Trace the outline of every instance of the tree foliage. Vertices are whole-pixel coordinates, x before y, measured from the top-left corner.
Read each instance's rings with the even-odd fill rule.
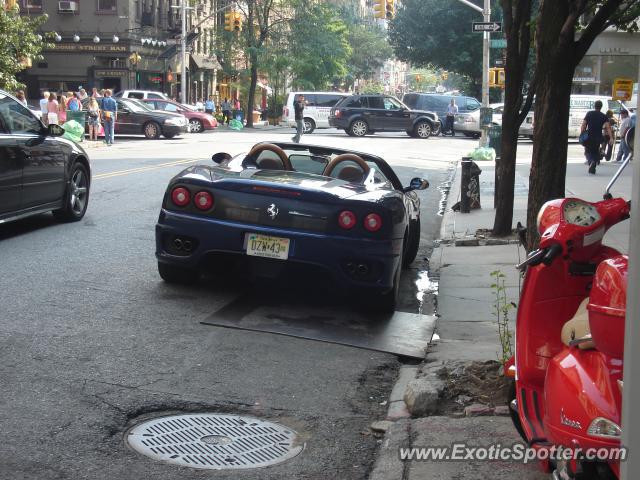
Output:
[[[344,77],[347,73],[347,62],[352,52],[347,36],[347,26],[340,18],[336,9],[329,5],[321,3],[300,2],[290,26],[290,37],[291,69],[294,79],[294,86],[305,89],[325,89],[334,79]]]
[[[406,0],[399,6],[394,20],[389,23],[389,39],[397,58],[417,66],[431,65],[467,76],[473,79],[478,86],[481,82],[482,52],[482,35],[471,32],[471,22],[480,20],[478,13],[457,1],[427,0]]]
[[[369,78],[374,74],[376,70],[382,67],[385,61],[393,56],[393,50],[388,42],[386,34],[381,28],[374,24],[365,24],[353,23],[348,25],[348,41],[352,50],[351,54],[348,59],[348,69],[349,73],[353,79],[364,79]]]
[[[43,49],[49,46],[45,37],[37,33],[39,28],[46,20],[47,16],[29,17],[20,15],[17,7],[9,10],[0,9],[0,56],[0,88],[8,90],[14,90],[25,87],[16,78],[17,74],[26,68],[27,62],[42,59],[41,53]]]

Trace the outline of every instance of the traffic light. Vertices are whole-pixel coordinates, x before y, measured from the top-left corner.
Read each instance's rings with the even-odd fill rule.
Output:
[[[489,68],[489,87],[504,87],[505,83],[505,72],[504,68]]]
[[[386,0],[385,11],[385,19],[390,20],[394,18],[395,14],[394,0]]]
[[[500,87],[504,87],[505,83],[505,72],[504,68],[498,68],[497,77],[497,82]]]
[[[233,12],[233,31],[236,32],[240,32],[242,29],[242,18],[241,13],[237,12]]]
[[[385,19],[386,17],[386,4],[387,0],[374,0],[374,6],[373,4],[374,14],[374,18],[381,19]]]
[[[232,12],[228,12],[224,14],[225,18],[224,29],[226,31],[233,31],[233,17],[234,13]]]

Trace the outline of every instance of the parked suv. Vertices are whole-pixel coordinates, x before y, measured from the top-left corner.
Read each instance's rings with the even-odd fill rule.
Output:
[[[437,113],[410,109],[396,98],[388,95],[352,95],[339,102],[331,111],[329,118],[329,124],[334,127],[344,129],[346,133],[352,136],[362,136],[380,131],[404,131],[411,136],[421,138],[429,138],[434,130],[439,130],[440,124]]]
[[[157,91],[143,90],[125,90],[117,92],[113,96],[116,98],[129,98],[141,100],[146,99],[160,99],[169,100],[169,97],[165,94],[161,92]]]
[[[438,114],[439,118],[446,118],[447,108],[453,98],[458,108],[458,114],[455,118],[454,130],[462,132],[466,136],[475,137],[481,134],[479,111],[481,104],[478,100],[472,97],[456,95],[439,94],[429,93],[406,93],[403,98],[403,102],[410,107],[416,109],[432,111]]]
[[[289,127],[296,127],[294,107],[294,103],[300,94],[304,95],[305,99],[304,118],[304,128],[303,133],[307,134],[311,133],[317,128],[329,128],[328,118],[331,110],[339,101],[348,96],[348,93],[334,92],[313,92],[295,91],[288,94],[287,102],[283,110],[283,116]]]

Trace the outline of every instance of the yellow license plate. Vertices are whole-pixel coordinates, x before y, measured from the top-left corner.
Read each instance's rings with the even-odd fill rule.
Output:
[[[284,260],[288,259],[290,240],[285,238],[267,236],[259,234],[248,233],[246,238],[247,242],[246,249],[247,255]]]

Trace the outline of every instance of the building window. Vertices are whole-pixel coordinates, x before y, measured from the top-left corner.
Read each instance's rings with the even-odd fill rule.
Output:
[[[113,13],[113,14],[117,13],[117,0],[98,0],[98,12],[103,13]]]
[[[23,9],[29,11],[33,11],[37,12],[42,11],[43,6],[42,4],[43,0],[22,0],[21,4]]]

